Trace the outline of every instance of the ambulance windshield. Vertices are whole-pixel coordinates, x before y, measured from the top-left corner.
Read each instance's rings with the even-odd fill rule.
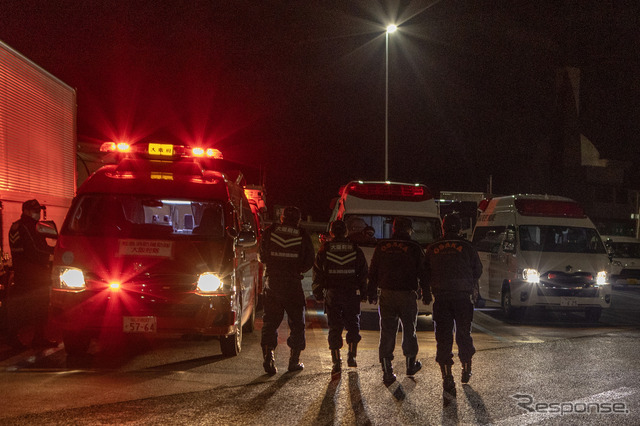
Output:
[[[605,248],[596,230],[592,228],[573,227],[556,225],[552,226],[548,225],[520,225],[519,230],[520,246],[521,250],[526,251],[558,252],[567,253],[606,253]]]
[[[65,226],[68,233],[79,235],[108,237],[153,238],[185,237],[202,238],[223,238],[225,229],[223,207],[220,202],[178,199],[163,199],[141,196],[123,195],[89,194],[81,197],[73,204]]]

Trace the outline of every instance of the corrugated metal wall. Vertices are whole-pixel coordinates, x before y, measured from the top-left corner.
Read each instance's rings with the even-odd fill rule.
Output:
[[[72,198],[75,192],[76,98],[74,90],[4,44],[0,42],[0,191],[21,192],[33,194],[41,194],[68,199]]]

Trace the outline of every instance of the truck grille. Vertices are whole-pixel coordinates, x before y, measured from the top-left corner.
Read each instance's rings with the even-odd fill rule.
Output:
[[[593,286],[595,282],[593,274],[586,272],[567,273],[560,271],[549,271],[542,275],[540,283],[537,289],[538,296],[559,297],[593,297],[597,296],[598,289]]]

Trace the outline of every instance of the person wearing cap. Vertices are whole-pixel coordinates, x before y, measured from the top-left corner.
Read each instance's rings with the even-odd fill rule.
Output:
[[[259,254],[260,260],[265,266],[265,279],[263,299],[263,326],[261,336],[261,344],[263,352],[263,366],[266,373],[272,375],[277,373],[274,352],[278,342],[278,330],[286,311],[290,332],[287,343],[290,348],[290,356],[288,368],[289,372],[302,370],[304,366],[299,360],[301,351],[305,349],[305,297],[302,285],[303,274],[313,266],[315,255],[313,244],[309,235],[299,224],[301,215],[297,207],[289,206],[284,209],[279,223],[275,223],[265,229],[260,244]]]
[[[383,372],[383,383],[388,386],[396,380],[392,365],[393,355],[399,323],[401,321],[403,331],[402,350],[406,360],[406,376],[413,376],[421,369],[422,363],[416,359],[418,351],[418,343],[416,332],[418,309],[417,301],[422,293],[431,296],[424,277],[424,254],[420,245],[411,238],[412,222],[408,217],[396,217],[393,223],[392,238],[385,240],[380,240],[377,244],[369,267],[368,299],[371,304],[379,303],[380,330],[379,357]]]
[[[471,335],[471,325],[475,304],[478,296],[478,281],[482,273],[482,265],[476,250],[465,238],[460,235],[461,219],[456,213],[445,215],[442,222],[443,236],[427,248],[425,261],[426,279],[433,293],[433,317],[436,341],[436,362],[440,365],[443,381],[443,391],[453,396],[456,396],[455,383],[451,370],[453,363],[452,349],[455,329],[455,338],[458,348],[458,354],[462,367],[461,383],[468,383],[471,375],[471,361],[475,351]]]
[[[33,327],[33,338],[31,343],[32,347],[45,347],[57,345],[46,338],[51,270],[50,258],[54,248],[48,245],[44,236],[37,232],[37,224],[44,208],[37,200],[33,199],[23,203],[21,218],[11,225],[9,232],[9,239],[14,275],[14,285],[10,288],[8,305],[9,314],[8,329],[11,343],[17,346],[24,345],[19,336],[24,328]]]
[[[362,250],[347,238],[347,225],[341,220],[336,220],[331,223],[330,228],[331,239],[323,244],[318,251],[313,268],[313,277],[312,290],[316,300],[320,301],[324,300],[329,329],[328,340],[332,358],[332,374],[339,374],[341,370],[341,359],[340,350],[343,346],[342,331],[347,329],[346,340],[348,347],[348,366],[357,367],[356,357],[358,343],[361,339],[360,332],[360,301],[366,301],[366,287],[368,268],[366,259]]]

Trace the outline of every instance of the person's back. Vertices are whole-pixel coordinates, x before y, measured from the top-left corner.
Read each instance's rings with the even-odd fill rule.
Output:
[[[467,384],[471,375],[471,361],[475,351],[471,334],[471,324],[473,317],[473,302],[478,294],[478,280],[482,273],[482,265],[474,247],[460,236],[461,222],[459,217],[456,213],[446,215],[443,220],[443,237],[430,245],[427,249],[425,259],[425,276],[434,296],[433,314],[436,342],[436,362],[440,365],[443,382],[443,390],[451,395],[456,396],[455,382],[452,374],[453,356],[452,350],[454,335],[458,346],[458,356],[462,365],[462,382]]]
[[[373,298],[376,288],[396,290],[418,290],[418,281],[421,277],[423,269],[422,261],[423,257],[422,249],[416,241],[412,240],[409,233],[404,231],[394,232],[391,239],[381,240],[377,243],[371,262],[369,273],[369,296]]]
[[[361,249],[347,238],[347,230],[346,225],[341,219],[331,222],[331,240],[324,243],[318,252],[313,269],[313,278],[312,291],[317,300],[325,300],[325,311],[327,315],[329,328],[328,341],[333,363],[332,374],[339,374],[341,370],[341,361],[340,350],[343,346],[342,331],[347,330],[346,340],[349,348],[348,359],[348,366],[356,367],[357,344],[361,340],[360,331],[360,303],[365,293],[367,273],[367,264],[364,254]]]
[[[418,351],[418,343],[416,333],[419,291],[424,282],[424,255],[419,244],[411,239],[412,221],[405,217],[398,217],[394,219],[392,239],[378,242],[372,258],[369,274],[368,296],[370,303],[375,303],[379,300],[380,329],[379,358],[382,365],[384,384],[389,385],[396,380],[392,365],[396,336],[401,321],[403,334],[402,349],[406,359],[407,375],[412,376],[421,369],[421,364],[416,358]]]
[[[275,374],[277,370],[275,363],[274,351],[278,343],[278,328],[286,312],[290,329],[290,335],[286,342],[291,349],[288,371],[297,371],[303,369],[303,364],[299,362],[300,353],[306,347],[304,314],[305,304],[305,296],[302,287],[302,274],[310,269],[314,262],[315,253],[311,239],[306,231],[299,226],[300,214],[298,209],[292,206],[284,209],[280,224],[274,224],[266,229],[261,240],[259,253],[260,261],[265,264],[265,271],[263,325],[261,337],[261,344],[263,351],[263,366],[266,374]]]
[[[475,249],[467,240],[455,233],[447,233],[440,239],[429,246],[426,251],[426,267],[431,288],[434,295],[448,294],[452,296],[464,297],[473,294],[475,285],[483,269]]]
[[[301,279],[301,275],[312,267],[314,260],[314,251],[309,234],[302,228],[298,226],[299,219],[297,220],[284,220],[278,224],[273,224],[264,231],[261,241],[259,256],[261,261],[265,266],[267,276],[273,279],[290,279],[297,280]]]

